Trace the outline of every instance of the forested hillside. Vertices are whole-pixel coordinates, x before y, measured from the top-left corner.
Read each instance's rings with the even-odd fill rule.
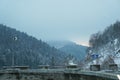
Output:
[[[75,42],[64,40],[66,41],[49,41],[47,42],[49,45],[54,47],[63,52],[65,52],[70,58],[70,56],[74,58],[76,62],[79,62],[85,58],[86,52],[86,51],[88,47],[76,44]]]
[[[59,49],[60,50],[68,54],[69,55],[71,55],[75,57],[77,61],[80,61],[84,59],[86,54],[86,51],[87,47],[86,46],[78,45],[74,43],[72,44],[73,43],[69,44],[68,44]]]
[[[111,25],[108,27],[102,32],[98,32],[92,35],[91,36],[89,41],[90,47],[88,50],[88,54],[86,58],[86,61],[90,62],[88,63],[91,64],[93,62],[100,64],[104,66],[105,65],[114,63],[119,64],[120,64],[118,56],[119,58],[120,56],[120,54],[117,53],[120,53],[120,23],[118,20],[116,23]],[[98,54],[98,58],[96,59],[93,60],[91,56],[92,55],[94,54]],[[96,60],[98,59],[99,59],[98,63]]]
[[[4,25],[0,24],[0,67],[5,66],[12,66],[12,60],[14,57],[14,66],[27,66],[25,65],[32,67],[32,68],[36,68],[39,65],[63,65],[65,55],[64,53],[59,51],[53,47],[51,47],[47,44],[44,42],[26,34],[26,33],[18,31],[15,29],[9,28],[11,27],[7,27]]]
[[[99,32],[92,35],[91,36],[90,40],[89,41],[90,46],[95,49],[96,48],[97,50],[97,48],[102,46],[105,45],[110,42],[113,43],[115,39],[116,39],[120,40],[120,22],[117,21],[116,23],[106,28],[103,32]]]

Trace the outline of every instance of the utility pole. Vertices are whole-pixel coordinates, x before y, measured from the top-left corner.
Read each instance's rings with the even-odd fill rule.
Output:
[[[15,66],[15,55],[14,52],[12,53],[12,66]],[[18,38],[16,36],[13,39],[14,40],[14,44],[17,41]],[[16,44],[15,45],[16,45]]]
[[[12,53],[12,66],[14,66],[14,53]]]

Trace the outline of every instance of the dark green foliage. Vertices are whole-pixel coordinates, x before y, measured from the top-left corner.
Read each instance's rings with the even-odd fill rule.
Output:
[[[63,63],[64,58],[63,56],[64,54],[53,47],[51,47],[47,44],[46,43],[41,41],[42,40],[37,40],[37,39],[31,36],[28,36],[27,34],[16,30],[5,26],[5,25],[0,24],[0,67],[5,66],[11,66],[12,64],[12,57],[14,53],[15,63],[15,65],[18,66],[23,66],[28,65],[33,68],[35,68],[39,65],[51,65],[51,58],[55,57],[54,58],[54,62],[57,63],[53,65],[62,65]]]

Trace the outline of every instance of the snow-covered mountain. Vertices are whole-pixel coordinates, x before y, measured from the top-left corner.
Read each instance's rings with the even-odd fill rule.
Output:
[[[95,34],[91,35],[91,37],[89,43],[91,47],[89,49],[87,53],[86,60],[86,64],[85,66],[87,67],[92,64],[100,64],[103,69],[106,68],[108,68],[108,65],[111,64],[118,64],[119,68],[120,66],[120,22],[117,21],[116,23],[106,28],[103,32],[99,32]],[[97,57],[94,56],[97,55]]]

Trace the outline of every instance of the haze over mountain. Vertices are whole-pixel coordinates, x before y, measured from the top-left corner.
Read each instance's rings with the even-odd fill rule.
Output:
[[[54,40],[50,41],[47,41],[47,42],[51,47],[55,47],[55,48],[59,49],[65,46],[65,45],[76,44],[74,42],[65,40],[59,40],[55,41]]]

